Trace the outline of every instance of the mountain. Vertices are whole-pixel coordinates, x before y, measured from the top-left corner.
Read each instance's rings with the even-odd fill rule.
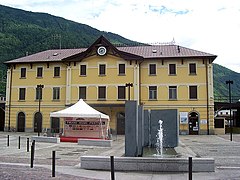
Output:
[[[44,13],[35,13],[0,5],[0,74],[0,94],[5,94],[6,67],[2,62],[13,59],[45,50],[49,49],[70,48],[74,48],[87,47],[93,43],[99,36],[104,35],[111,43],[121,45],[138,44],[137,42],[129,40],[119,35],[113,33],[100,31],[96,29],[84,24],[78,23],[59,17],[54,16]]]
[[[118,45],[135,45],[140,43],[132,41],[113,33],[100,31],[87,25],[75,22],[59,17],[54,16],[44,13],[35,13],[0,5],[0,70],[0,90],[0,94],[5,94],[5,83],[4,83],[6,75],[6,68],[2,63],[9,60],[38,52],[49,49],[66,48],[72,48],[87,47],[93,43],[99,36],[103,35],[112,43]],[[232,88],[232,96],[240,96],[240,74],[232,71],[224,67],[214,63],[213,73],[214,71],[214,96],[228,96],[228,87],[225,82],[226,80],[230,79],[234,81]]]
[[[231,95],[233,99],[233,100],[237,101],[236,100],[240,99],[240,73],[235,72],[227,68],[217,64],[213,64],[213,70],[214,88],[214,92],[215,100],[217,100],[219,96],[220,97],[229,96],[229,85],[225,82],[229,80],[233,81],[233,84],[231,84]]]
[[[1,61],[11,59],[25,55],[25,53],[31,54],[48,49],[60,48],[73,48],[86,47],[93,43],[100,35],[103,35],[113,43],[116,44],[132,44],[137,42],[126,39],[116,34],[105,32],[100,31],[91,27],[87,25],[78,23],[59,17],[54,16],[44,13],[35,13],[13,8],[8,7],[0,5],[0,51],[2,52],[0,57]]]

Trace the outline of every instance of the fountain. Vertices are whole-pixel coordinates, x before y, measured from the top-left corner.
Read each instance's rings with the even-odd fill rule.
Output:
[[[176,153],[175,149],[170,147],[163,147],[164,140],[163,125],[163,121],[158,119],[159,129],[157,129],[156,138],[156,142],[154,148],[150,147],[152,146],[144,147],[143,152],[143,157],[149,157],[164,158],[169,157],[167,158],[172,158],[179,157],[180,155]]]
[[[159,127],[156,137],[157,141],[156,144],[156,148],[157,154],[155,155],[159,156],[162,156],[163,154],[163,130],[162,126],[163,122],[164,121],[160,120],[157,122],[159,123]]]
[[[125,123],[125,156],[114,157],[114,168],[118,171],[129,171],[170,172],[188,172],[189,163],[187,157],[181,157],[182,154],[176,153],[174,147],[177,147],[178,143],[178,110],[150,110],[152,111],[145,110],[141,107],[137,107],[137,101],[127,101],[125,105],[125,112],[126,116]],[[110,157],[104,156],[81,156],[81,168],[85,169],[104,170],[110,170]],[[215,167],[213,158],[193,158],[193,172],[210,172],[214,171]],[[174,151],[169,154],[169,150]],[[164,137],[163,134],[163,125],[164,127]],[[148,150],[147,154],[145,150]]]

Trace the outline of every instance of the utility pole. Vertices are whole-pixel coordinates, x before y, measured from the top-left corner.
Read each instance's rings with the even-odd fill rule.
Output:
[[[44,85],[40,84],[38,86],[37,84],[38,93],[39,107],[39,111],[38,109],[39,115],[37,123],[38,136],[40,136],[40,116],[41,112],[40,109],[40,105],[42,97],[41,93],[42,95],[41,91],[42,93],[42,88],[44,88]]]
[[[231,84],[233,84],[233,81],[232,80],[228,80],[227,82],[226,80],[226,84],[230,85],[229,86],[229,101],[230,115],[230,141],[232,141],[232,140],[233,126],[232,128],[233,125],[231,113]]]
[[[125,87],[128,87],[128,100],[130,100],[130,87],[133,87],[133,83],[127,83],[126,82]]]

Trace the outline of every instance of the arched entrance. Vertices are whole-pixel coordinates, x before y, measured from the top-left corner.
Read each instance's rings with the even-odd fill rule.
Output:
[[[4,107],[0,107],[0,131],[4,131],[5,119],[5,112]]]
[[[42,132],[42,114],[40,112],[36,112],[38,113],[35,113],[34,118],[34,132]]]
[[[198,135],[199,133],[199,114],[195,112],[190,112],[189,115],[189,135]]]
[[[56,117],[51,117],[51,132],[54,133],[59,133],[60,131],[59,132],[60,128],[60,119]]]
[[[17,132],[25,132],[25,114],[23,112],[19,112],[17,118]]]
[[[117,134],[120,135],[124,135],[125,133],[125,113],[124,112],[121,112],[117,113]]]

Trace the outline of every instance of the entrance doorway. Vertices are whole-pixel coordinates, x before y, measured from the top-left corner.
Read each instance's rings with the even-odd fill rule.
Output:
[[[198,135],[199,131],[199,116],[196,112],[192,112],[190,113],[189,114],[189,135]]]
[[[52,117],[51,120],[51,132],[54,133],[59,133],[60,131],[59,132],[60,128],[60,119],[56,117]]]
[[[23,112],[19,112],[18,114],[17,123],[17,132],[25,132],[25,114]]]
[[[38,113],[35,113],[34,118],[34,132],[42,132],[42,114],[40,112],[36,112]]]
[[[0,108],[0,131],[4,131],[5,119],[5,111],[1,106]]]
[[[125,133],[125,113],[124,112],[120,112],[118,113],[117,114],[117,135],[124,135]]]

